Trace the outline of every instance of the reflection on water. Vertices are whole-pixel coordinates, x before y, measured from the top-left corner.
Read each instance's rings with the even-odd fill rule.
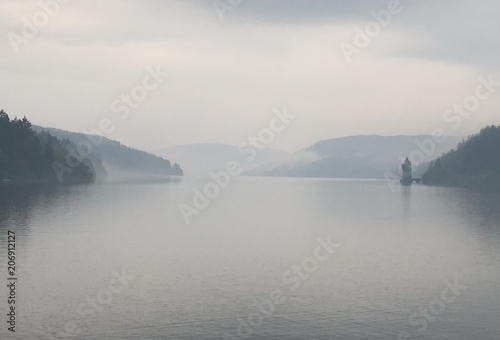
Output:
[[[403,214],[404,217],[408,218],[411,214],[411,207],[412,209],[411,202],[411,187],[405,186],[401,188],[401,207]]]
[[[48,185],[29,185],[14,183],[0,183],[0,238],[4,243],[8,229],[13,229],[21,235],[29,236],[30,221],[32,215],[33,209],[42,209],[48,212],[54,204],[57,197],[64,189],[56,186]],[[1,246],[0,251],[6,250]],[[24,237],[19,240],[26,240]]]
[[[248,332],[248,316],[260,313],[255,301],[265,301],[275,289],[282,289],[287,299],[253,328],[251,339],[396,339],[401,332],[407,332],[412,338],[495,339],[499,333],[498,307],[500,303],[500,196],[446,188],[433,188],[417,185],[392,192],[385,181],[349,181],[294,179],[238,178],[186,226],[177,205],[191,202],[194,187],[202,187],[205,182],[186,179],[168,182],[122,183],[65,187],[0,185],[0,241],[5,244],[7,228],[18,232],[20,309],[17,339],[48,339],[69,324],[77,325],[80,339],[221,339],[225,333],[238,340],[238,332]],[[319,239],[329,236],[342,246],[303,279],[300,288],[293,290],[283,280],[283,275],[312,255]],[[465,291],[429,321],[419,311],[437,299],[447,280],[458,279]],[[107,301],[106,294],[115,271],[136,277]],[[0,305],[5,309],[6,291],[0,290]],[[0,337],[12,336],[0,327]],[[5,272],[6,261],[0,261],[0,271]],[[2,245],[0,255],[5,259],[5,249]]]

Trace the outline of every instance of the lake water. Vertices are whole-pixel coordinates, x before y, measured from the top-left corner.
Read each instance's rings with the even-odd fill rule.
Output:
[[[74,339],[458,339],[500,339],[500,196],[447,188],[434,188],[416,185],[410,188],[394,186],[395,192],[383,181],[315,180],[308,179],[237,178],[187,226],[178,208],[180,203],[191,203],[194,187],[202,188],[204,181],[184,179],[167,183],[124,183],[56,188],[0,185],[0,309],[3,315],[0,330],[0,339],[64,339],[64,329],[77,334]],[[7,230],[16,232],[16,334],[9,332],[7,321]]]

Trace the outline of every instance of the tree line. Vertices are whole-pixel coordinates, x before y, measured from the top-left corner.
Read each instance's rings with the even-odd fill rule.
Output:
[[[459,144],[457,148],[443,155],[431,163],[423,178],[424,183],[431,185],[465,187],[483,190],[493,191],[500,191],[500,126],[491,125],[481,130],[479,134],[470,136]]]
[[[36,181],[46,181],[53,182],[58,181],[54,167],[54,164],[65,164],[69,154],[68,147],[72,144],[68,139],[60,140],[46,132],[37,133],[33,131],[31,122],[25,117],[21,119],[16,118],[11,119],[5,111],[1,109],[0,114],[0,179]],[[95,179],[95,170],[91,162],[86,160],[65,174],[63,178],[64,183],[80,182],[85,183],[93,182]]]

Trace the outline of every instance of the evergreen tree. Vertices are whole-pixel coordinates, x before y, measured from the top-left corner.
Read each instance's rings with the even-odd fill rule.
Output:
[[[466,140],[459,144],[458,148],[443,155],[431,164],[423,177],[424,183],[434,185],[470,187],[487,190],[500,190],[500,126],[490,126],[481,130],[479,134],[471,136]]]
[[[10,120],[9,116],[2,109],[0,112],[0,179],[4,178],[18,180],[33,180],[56,181],[57,177],[52,166],[54,162],[65,163],[69,152],[67,149],[70,145],[66,144],[70,141],[65,141],[65,145],[56,138],[47,133],[43,132],[38,134],[33,131],[31,122],[25,117],[20,120],[16,118]],[[92,182],[95,178],[95,171],[90,161],[86,160],[80,164],[63,179],[67,182]]]

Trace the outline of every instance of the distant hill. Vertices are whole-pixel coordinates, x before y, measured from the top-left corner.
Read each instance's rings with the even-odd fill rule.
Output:
[[[119,142],[102,137],[80,133],[64,131],[59,129],[34,126],[33,129],[37,131],[46,131],[52,135],[60,139],[66,139],[77,145],[80,141],[101,141],[92,145],[92,151],[102,164],[108,177],[117,179],[128,178],[154,177],[175,176],[182,176],[183,172],[178,163],[172,165],[170,161],[146,152],[134,149],[123,145]]]
[[[279,161],[287,158],[289,154],[283,151],[272,149],[259,150],[255,159],[249,163],[244,159],[247,156],[239,154],[237,146],[223,144],[209,143],[200,143],[202,144],[181,145],[158,150],[154,151],[155,154],[170,159],[183,165],[183,169],[187,175],[199,177],[203,177],[212,171],[219,171],[226,168],[226,164],[230,161],[238,161],[244,170],[248,170],[275,160]]]
[[[293,155],[284,161],[263,165],[245,173],[246,175],[263,176],[338,178],[383,179],[387,172],[399,174],[401,161],[413,152],[417,156],[420,166],[415,166],[415,172],[416,176],[423,174],[429,162],[441,154],[450,150],[458,145],[463,137],[449,136],[445,142],[440,144],[433,143],[435,150],[427,146],[431,152],[422,151],[420,145],[425,141],[433,140],[431,136],[421,135],[417,136],[351,136],[321,141]]]
[[[425,184],[443,186],[450,186],[476,188],[482,190],[489,190],[500,191],[500,126],[490,126],[485,128],[478,134],[471,136],[459,145],[457,149],[449,152],[443,155],[431,163],[423,178]]]

